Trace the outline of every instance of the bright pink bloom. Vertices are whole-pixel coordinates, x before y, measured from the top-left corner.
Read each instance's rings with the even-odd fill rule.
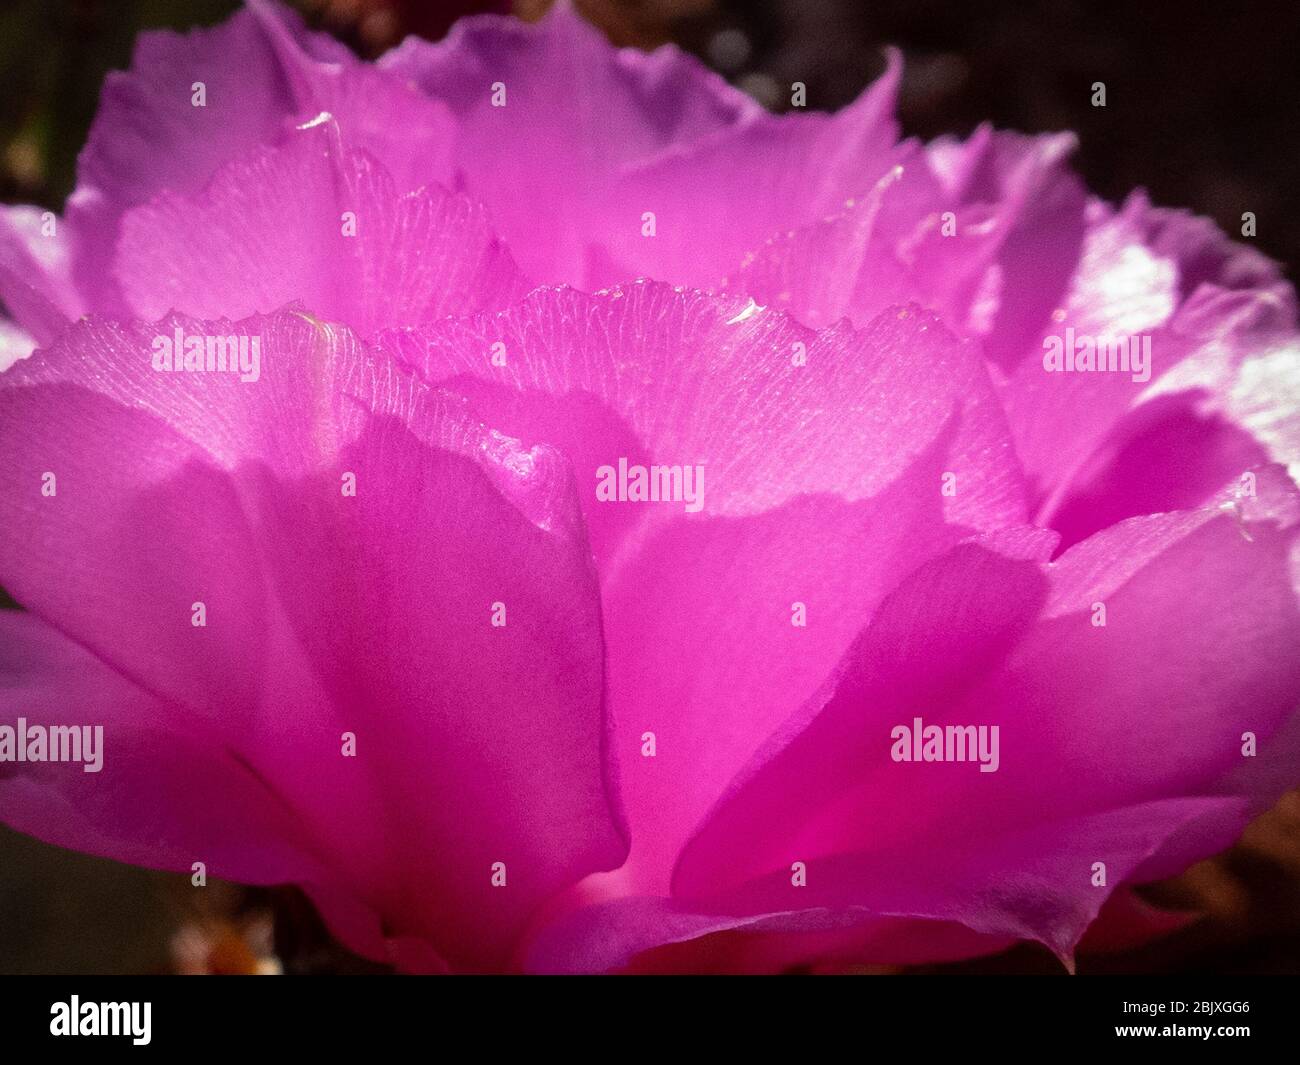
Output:
[[[1299,776],[1300,619],[1295,596],[1300,352],[1293,293],[1272,263],[1199,220],[1132,197],[1118,209],[1091,198],[1067,167],[1071,139],[979,131],[966,142],[900,143],[891,117],[900,63],[841,113],[771,116],[680,52],[618,52],[563,5],[538,27],[491,15],[461,22],[440,45],[412,39],[370,66],[262,0],[218,29],[142,39],[133,71],[110,78],[72,197],[53,234],[38,210],[8,207],[0,221],[0,367],[0,582],[29,613],[3,615],[1,722],[105,724],[104,769],[0,763],[0,818],[40,839],[141,864],[306,888],[343,943],[411,969],[753,969],[960,957],[1034,938],[1066,960],[1107,899],[1220,849]],[[158,340],[239,334],[261,342],[257,372],[157,370]],[[1126,339],[1124,371],[1048,367],[1052,345]],[[673,501],[639,501],[629,478],[659,465]],[[924,755],[924,724],[949,738],[939,761]],[[954,735],[995,745],[953,761]]]

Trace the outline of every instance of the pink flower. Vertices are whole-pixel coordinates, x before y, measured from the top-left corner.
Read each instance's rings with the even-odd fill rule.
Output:
[[[1067,167],[1071,139],[979,131],[966,142],[900,143],[891,116],[900,62],[845,111],[771,116],[678,51],[618,52],[562,5],[538,27],[491,15],[462,21],[441,45],[411,39],[370,66],[265,1],[209,32],[143,37],[131,73],[111,76],[63,218],[10,207],[0,220],[0,365],[0,582],[28,612],[3,614],[1,723],[104,725],[103,768],[0,762],[0,818],[42,840],[139,864],[305,888],[346,946],[411,969],[744,969],[962,957],[1036,939],[1066,960],[1105,902],[1226,846],[1297,777],[1300,620],[1295,595],[1300,354],[1293,293],[1272,263],[1198,219],[1132,198],[1116,209],[1090,196]]]

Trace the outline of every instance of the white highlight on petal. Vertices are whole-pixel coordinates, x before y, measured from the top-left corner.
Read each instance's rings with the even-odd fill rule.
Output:
[[[305,123],[296,127],[299,130],[308,130],[333,120],[332,113],[325,111],[321,111],[316,117]]]
[[[758,305],[754,299],[750,298],[746,307],[735,316],[726,322],[727,325],[738,324],[747,320],[766,309],[764,305]]]

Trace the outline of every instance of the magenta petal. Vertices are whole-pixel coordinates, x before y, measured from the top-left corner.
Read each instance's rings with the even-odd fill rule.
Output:
[[[492,234],[480,208],[435,186],[402,195],[383,166],[364,153],[344,148],[338,124],[328,118],[292,133],[282,146],[224,167],[197,198],[169,193],[124,215],[114,274],[135,316],[153,320],[175,310],[199,317],[244,317],[301,301],[325,318],[345,322],[364,336],[382,325],[414,325],[456,313],[505,308],[529,288],[505,249]]]
[[[0,815],[8,826],[52,844],[142,866],[192,874],[201,862],[203,874],[252,884],[298,884],[308,891],[339,938],[358,952],[383,960],[394,954],[376,910],[359,897],[344,867],[332,866],[300,813],[287,806],[273,783],[250,765],[248,751],[181,707],[156,698],[32,615],[0,610],[0,719],[12,728],[21,716],[31,725],[102,727],[100,770],[88,774],[81,764],[5,764],[0,770]]]
[[[264,631],[267,621],[254,537],[230,480],[210,465],[206,453],[155,418],[70,383],[0,388],[0,442],[0,507],[6,530],[6,552],[0,563],[0,582],[13,596],[152,693],[214,715],[224,702],[249,703],[258,685],[260,643],[244,648],[245,633]],[[214,621],[198,638],[190,625],[192,603],[204,602]],[[43,356],[39,353],[5,373],[11,379]],[[86,447],[87,440],[112,439],[112,448]]]
[[[606,741],[599,599],[568,466],[552,449],[527,449],[465,417],[463,401],[433,392],[368,355],[350,334],[293,312],[232,325],[177,319],[155,326],[77,325],[60,342],[7,372],[0,388],[0,504],[9,538],[0,579],[15,597],[172,706],[168,719],[181,736],[233,751],[288,806],[328,876],[309,885],[330,911],[371,913],[382,937],[363,935],[351,918],[335,932],[372,954],[387,937],[423,941],[457,968],[504,968],[533,911],[543,900],[596,870],[616,866],[625,850],[613,787],[602,756]],[[262,339],[261,376],[247,383],[228,373],[164,373],[151,369],[149,338],[179,326],[192,335],[240,331]],[[344,732],[356,734],[357,758],[340,757]],[[56,495],[42,495],[42,472],[58,476]],[[206,626],[192,626],[194,601],[206,604]],[[504,862],[507,887],[492,885],[495,862]],[[341,491],[345,474],[355,475],[356,496]],[[116,443],[106,451],[85,444],[103,437]],[[508,625],[492,625],[497,602]]]
[[[387,75],[375,64],[364,63],[331,36],[304,31],[296,13],[274,0],[248,0],[248,7],[256,15],[280,63],[292,102],[292,111],[302,123],[328,114],[343,128],[349,143],[363,149],[382,162],[402,192],[436,182],[449,185],[453,176],[451,157],[456,138],[455,120],[444,102],[424,96],[404,78]]]
[[[771,974],[791,971],[840,975],[867,964],[914,965],[954,961],[998,952],[1014,944],[1013,938],[976,933],[957,923],[919,918],[853,916],[826,928],[809,930],[783,930],[784,918],[758,920],[637,954],[623,971],[635,973],[661,973],[702,972]],[[626,939],[614,942],[616,947],[627,947]],[[725,919],[709,917],[702,920],[715,923]]]
[[[616,753],[633,839],[632,857],[620,876],[641,891],[664,892],[679,850],[734,778],[759,751],[789,733],[792,710],[816,694],[860,628],[903,575],[963,539],[967,531],[945,523],[930,491],[939,461],[937,455],[920,463],[872,501],[853,505],[808,498],[756,518],[666,522],[643,540],[605,589],[610,696],[617,727]],[[646,757],[646,734],[654,736],[655,757]],[[807,625],[794,625],[794,611],[806,611]]]
[[[529,134],[521,146],[543,149],[553,169],[573,148],[607,171],[647,157],[678,144],[692,142],[763,114],[762,110],[750,97],[671,44],[649,54],[612,47],[599,31],[575,12],[570,0],[561,0],[536,24],[490,14],[459,19],[446,39],[435,44],[413,35],[380,59],[378,66],[399,81],[411,82],[452,109],[466,134],[462,157],[468,170],[486,162],[475,150],[488,147],[503,128],[487,123],[506,121],[509,129]],[[506,83],[506,105],[492,107],[492,82]],[[575,109],[590,121],[573,123]],[[547,162],[540,152],[533,161]]]
[[[901,69],[896,55],[882,78],[854,104],[835,115],[815,113],[772,116],[689,57],[666,47],[649,56],[614,49],[562,3],[538,27],[492,17],[465,20],[438,46],[411,39],[382,59],[380,66],[452,106],[461,126],[454,160],[467,191],[487,204],[495,223],[529,274],[588,287],[645,276],[705,288],[715,287],[771,235],[841,209],[847,199],[870,188],[890,167],[896,130],[890,115]],[[574,77],[561,77],[559,70],[579,70]]]
[[[1064,549],[1128,517],[1201,507],[1220,494],[1226,486],[1237,484],[1245,471],[1267,464],[1271,458],[1262,444],[1241,427],[1220,416],[1199,411],[1196,394],[1174,396],[1141,405],[1123,421],[1086,469],[1076,476],[1073,487],[1052,518],[1052,527],[1061,534]]]
[[[1018,477],[981,363],[973,351],[955,344],[927,314],[894,310],[860,333],[841,328],[815,335],[755,306],[643,284],[596,296],[541,290],[503,316],[381,334],[380,345],[417,366],[423,375],[467,395],[482,418],[527,441],[550,439],[573,460],[602,575],[610,690],[618,726],[617,751],[634,838],[633,866],[639,883],[665,889],[676,850],[753,750],[820,684],[881,598],[912,568],[980,530],[1003,528],[1019,519]],[[621,459],[701,465],[706,475],[702,512],[693,516],[677,506],[598,501],[597,469]],[[664,751],[651,761],[641,754],[645,733],[653,732]],[[506,367],[493,367],[486,356],[496,341],[509,353]],[[678,352],[693,351],[698,372],[684,376]],[[807,626],[791,625],[796,602],[813,617]],[[956,471],[956,495],[943,493],[944,476]],[[807,365],[790,361],[797,344],[806,349]],[[869,466],[855,460],[866,453],[881,457]]]
[[[1253,248],[1231,240],[1211,221],[1183,210],[1152,207],[1144,193],[1140,190],[1131,194],[1125,204],[1125,212],[1142,218],[1145,242],[1156,255],[1171,259],[1177,264],[1181,296],[1188,299],[1203,283],[1234,289],[1256,289],[1270,287],[1283,278],[1279,266]]]
[[[889,761],[890,729],[933,705],[949,701],[972,679],[996,665],[1033,622],[1046,595],[1046,584],[1033,561],[1012,561],[969,544],[929,562],[891,590],[819,692],[811,693],[737,778],[681,856],[674,878],[675,891],[689,895],[713,894],[797,859],[858,849],[860,836],[874,838],[883,850],[916,835],[918,819],[934,822],[942,804],[943,776]],[[932,650],[947,632],[946,653],[937,660]],[[837,817],[826,812],[835,803],[851,805]],[[870,803],[870,812],[854,809]]]
[[[1076,144],[1070,134],[1039,137],[1023,136],[982,127],[964,145],[942,140],[928,147],[931,163],[948,188],[942,207],[952,210],[958,220],[991,214],[997,227],[994,285],[986,295],[994,304],[982,333],[988,359],[1005,369],[1016,366],[1036,342],[1069,291],[1088,228],[1086,189],[1066,163]]]
[[[893,148],[897,132],[892,113],[901,73],[901,58],[891,51],[887,71],[854,102],[835,114],[816,113],[761,116],[627,169],[608,196],[599,228],[608,261],[593,281],[599,283],[644,276],[710,290],[718,287],[755,251],[778,233],[843,210],[852,197],[868,193],[902,157]],[[644,236],[644,212],[655,214],[655,236]]]
[[[1009,563],[962,548],[920,573],[882,607],[846,661],[829,702],[816,699],[777,733],[683,852],[674,881],[675,894],[699,913],[772,914],[798,907],[856,907],[957,920],[980,932],[1039,938],[1066,955],[1105,897],[1088,879],[1092,861],[1106,861],[1112,886],[1179,838],[1179,865],[1230,842],[1253,810],[1277,795],[1278,779],[1241,776],[1221,798],[1203,799],[1241,759],[1241,731],[1295,748],[1294,730],[1286,730],[1300,686],[1300,625],[1287,572],[1287,542],[1272,521],[1295,522],[1294,489],[1269,490],[1243,525],[1218,510],[1127,523],[1075,549],[1049,568],[1051,591],[1030,563]],[[916,715],[931,723],[999,723],[1007,740],[1000,769],[989,775],[961,765],[899,765],[889,758],[891,728]],[[790,862],[823,865],[821,891],[791,890]],[[945,856],[946,903],[917,878],[935,854]],[[1108,604],[1108,626],[1098,630],[1088,622],[1093,601]],[[1009,886],[1030,872],[1044,881],[1022,897]],[[940,661],[928,652],[942,630],[951,642]],[[1191,632],[1182,623],[1188,611],[1203,621]],[[894,882],[882,901],[881,880]],[[950,857],[971,855],[954,868]]]
[[[142,39],[131,72],[111,76],[63,219],[27,207],[0,210],[0,585],[31,613],[0,613],[0,711],[37,722],[105,725],[104,767],[0,764],[0,818],[49,842],[147,865],[302,887],[345,947],[409,971],[761,971],[955,959],[1036,939],[1068,964],[1086,929],[1135,912],[1130,890],[1222,848],[1294,781],[1300,758],[1300,332],[1295,295],[1277,266],[1203,221],[1132,196],[1117,209],[1090,196],[1069,167],[1072,135],[1024,137],[981,127],[965,140],[896,143],[900,59],[843,111],[771,115],[687,54],[615,49],[564,0],[536,26],[496,17],[464,20],[442,44],[411,41],[369,65],[274,0],[251,1],[217,29]],[[1150,340],[1151,371],[1051,368],[1043,354],[1072,337]],[[925,758],[896,734],[922,724],[995,730],[996,750]]]
[[[1159,440],[1142,439],[1154,431],[1177,432],[1177,426],[1160,428],[1165,416],[1181,409],[1204,421],[1221,422],[1227,434],[1216,448],[1208,433],[1196,435],[1194,451],[1171,456],[1152,474],[1180,479],[1191,502],[1224,471],[1223,452],[1249,457],[1253,449],[1233,428],[1251,430],[1273,459],[1290,463],[1300,457],[1293,444],[1297,434],[1295,411],[1269,397],[1266,417],[1259,419],[1261,391],[1270,387],[1254,377],[1266,356],[1280,360],[1283,367],[1294,357],[1296,338],[1289,311],[1267,291],[1226,291],[1205,286],[1163,322],[1155,305],[1134,320],[1115,319],[1116,307],[1084,297],[1080,306],[1091,306],[1083,321],[1066,317],[1076,330],[1092,336],[1122,335],[1149,338],[1150,382],[1124,372],[1046,372],[1040,357],[1026,359],[1006,383],[1002,396],[1018,450],[1037,490],[1039,522],[1050,524],[1077,492],[1085,492],[1119,450],[1131,444],[1144,450],[1160,447]],[[1125,516],[1145,512],[1140,481],[1125,479],[1113,497],[1097,500],[1102,511]],[[1173,276],[1161,267],[1165,291],[1172,289]],[[1125,254],[1131,263],[1147,253],[1130,249]]]
[[[146,201],[163,189],[196,192],[223,163],[277,137],[290,103],[287,87],[266,36],[251,12],[241,11],[224,24],[182,36],[162,30],[139,37],[130,72],[110,72],[102,90],[100,108],[78,162],[78,188],[68,203],[68,218],[76,224],[82,242],[74,277],[88,306],[116,310],[116,298],[105,274],[103,260],[113,245],[121,211]],[[202,83],[206,106],[193,105],[196,84]]]
[[[1300,333],[1294,333],[1285,340],[1254,353],[1241,364],[1229,388],[1226,403],[1227,416],[1262,443],[1272,460],[1285,466],[1293,481],[1300,481]]]
[[[0,317],[0,374],[19,360],[28,357],[35,349],[35,340],[15,323]]]
[[[539,290],[505,314],[446,322],[430,329],[385,331],[377,339],[378,347],[417,369],[424,378],[467,395],[484,421],[528,443],[551,441],[572,460],[598,559],[604,561],[641,516],[642,508],[598,503],[595,497],[597,469],[620,459],[705,466],[704,515],[754,515],[807,493],[833,493],[850,502],[871,497],[889,485],[945,431],[952,430],[943,472],[955,474],[955,491],[941,496],[944,512],[955,522],[980,530],[1018,524],[1025,517],[1022,484],[984,368],[974,351],[957,344],[931,315],[896,307],[859,332],[842,326],[816,333],[742,298],[715,298],[654,283],[640,283],[590,296],[569,289]],[[494,345],[506,364],[493,365]]]
[[[296,824],[265,785],[236,755],[203,735],[173,707],[143,690],[33,615],[0,610],[0,719],[12,727],[20,715],[31,725],[102,726],[99,770],[87,773],[82,763],[6,763],[0,773],[0,800],[7,825],[57,845],[150,867],[189,872],[194,861],[204,862],[210,875],[256,883],[307,882],[321,872]]]
[[[82,304],[72,280],[69,225],[48,212],[32,207],[0,207],[0,299],[18,324],[40,344],[51,343],[68,322],[82,313]]]
[[[503,968],[536,904],[595,869],[615,867],[624,853],[613,784],[601,757],[605,744],[599,601],[565,466],[552,451],[522,452],[505,439],[476,441],[502,466],[490,481],[472,458],[449,453],[449,418],[432,396],[416,402],[406,427],[394,419],[372,420],[355,443],[339,454],[339,466],[357,475],[358,495],[340,514],[337,477],[331,472],[290,487],[268,481],[257,488],[275,590],[303,655],[315,665],[336,727],[306,746],[317,755],[279,776],[284,792],[355,846],[354,867],[379,902],[390,935],[429,941],[457,968]],[[354,729],[367,755],[355,768],[336,757],[338,728]],[[303,728],[302,714],[266,727],[276,746],[292,744]],[[497,862],[508,879],[504,888],[491,883]],[[497,496],[496,477],[508,482],[511,499]],[[498,608],[505,625],[490,622]]]
[[[749,97],[669,45],[647,56],[631,50],[616,50],[566,3],[560,3],[536,26],[492,15],[458,21],[445,41],[434,44],[412,37],[380,60],[379,68],[450,106],[459,122],[454,162],[465,190],[487,204],[495,225],[530,274],[551,281],[585,282],[588,244],[599,244],[602,235],[593,231],[594,212],[616,174],[627,165],[757,118],[760,109]],[[654,207],[628,203],[626,225],[639,232],[641,211]]]
[[[727,279],[726,288],[788,311],[804,324],[819,328],[845,317],[863,326],[890,305],[915,301],[928,308],[959,333],[975,333],[995,254],[1008,225],[989,210],[977,208],[953,218],[954,234],[945,236],[943,216],[935,209],[944,203],[939,183],[929,172],[918,147],[903,151],[894,167],[867,193],[847,202],[844,209],[801,228],[776,234],[745,259],[740,271]]]
[[[808,886],[793,888],[788,869],[747,885],[743,891],[707,899],[680,901],[638,895],[578,908],[557,919],[531,942],[526,965],[535,972],[603,971],[644,965],[637,955],[721,932],[752,934],[750,947],[731,959],[711,948],[703,956],[728,971],[774,972],[785,966],[824,962],[851,964],[915,964],[992,952],[1020,939],[1040,940],[1071,968],[1074,946],[1101,909],[1108,892],[1090,887],[1090,867],[1100,853],[1113,876],[1126,877],[1178,830],[1206,819],[1245,821],[1246,809],[1242,800],[1199,798],[1143,805],[1109,816],[1059,821],[978,844],[956,839],[946,841],[945,868],[938,874],[904,852],[852,853],[808,863]],[[1202,835],[1203,845],[1220,848],[1232,838]]]
[[[260,2],[216,27],[181,36],[163,31],[140,37],[130,72],[110,74],[104,85],[100,110],[79,161],[77,190],[68,201],[68,219],[78,230],[72,274],[87,307],[122,314],[121,297],[105,268],[115,243],[122,214],[163,194],[182,199],[198,195],[217,171],[272,144],[293,127],[329,114],[345,131],[349,143],[381,158],[401,192],[451,177],[447,159],[454,136],[448,109],[360,60],[331,38],[305,32],[297,15],[278,3]],[[295,189],[295,196],[275,202],[282,207],[302,193]],[[227,316],[239,313],[228,307],[219,312]]]
[[[835,913],[799,911],[745,916],[698,912],[693,906],[658,897],[636,896],[585,906],[558,917],[530,942],[525,963],[530,972],[561,974],[618,971],[638,973],[777,973],[791,967],[817,965],[835,973],[856,964],[921,964],[994,952],[1011,944],[1015,937],[977,933],[959,924],[934,919],[876,915],[858,908]]]
[[[983,128],[961,147],[940,141],[924,150],[911,143],[902,145],[874,188],[860,188],[858,179],[843,186],[854,198],[832,204],[800,228],[776,234],[746,259],[739,272],[728,279],[728,288],[780,306],[811,326],[828,324],[846,316],[861,326],[891,303],[916,302],[938,313],[948,327],[962,335],[986,337],[986,354],[995,361],[1018,360],[1029,333],[1042,327],[1074,268],[1084,224],[1084,193],[1064,162],[1073,138],[1018,138]]]
[[[906,629],[895,633],[879,613],[848,661],[855,661],[834,699],[800,730],[788,749],[765,765],[721,807],[679,868],[680,883],[702,886],[725,865],[731,881],[802,832],[805,846],[845,848],[855,840],[924,839],[914,817],[942,811],[959,825],[986,832],[1024,817],[1026,809],[1049,809],[1057,816],[1199,793],[1240,760],[1240,732],[1247,727],[1263,739],[1279,732],[1290,713],[1300,674],[1286,652],[1300,639],[1300,625],[1287,575],[1286,538],[1264,522],[1250,525],[1248,541],[1231,515],[1215,510],[1130,521],[1084,543],[1047,569],[1051,599],[1028,563],[958,567],[956,553],[931,579],[890,600]],[[890,728],[914,716],[957,723],[996,723],[1024,754],[979,777],[975,794],[963,767],[900,766],[888,759]],[[942,626],[963,637],[965,654],[982,647],[982,669],[949,654],[938,674],[919,657],[910,662],[893,647],[926,647],[937,635]],[[984,616],[977,624],[939,614],[941,600],[953,602],[952,588],[939,581],[946,569]],[[1017,580],[1024,589],[1010,644],[983,643],[1007,628],[990,620],[1012,608]],[[1211,610],[1214,615],[1176,644],[1169,639],[1188,611]],[[1107,627],[1090,625],[1096,601],[1108,605]],[[782,809],[776,798],[797,785],[804,799]],[[1294,521],[1294,494],[1274,497],[1289,521]],[[1244,632],[1259,657],[1239,661]],[[864,689],[848,684],[858,674],[871,681]],[[1060,766],[1060,772],[1037,774],[1040,764]],[[1148,690],[1163,692],[1162,713]],[[1070,721],[1088,720],[1088,730],[1071,729]],[[1126,654],[1111,654],[1117,640]],[[1179,743],[1166,739],[1177,728]]]

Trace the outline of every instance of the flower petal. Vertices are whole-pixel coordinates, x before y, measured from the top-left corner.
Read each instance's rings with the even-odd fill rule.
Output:
[[[384,331],[375,340],[380,349],[416,369],[424,379],[468,396],[484,421],[530,444],[548,440],[569,456],[583,490],[581,499],[598,560],[605,561],[640,518],[641,508],[598,504],[594,489],[601,465],[642,462],[705,467],[704,513],[719,517],[759,513],[806,493],[833,493],[854,502],[882,491],[953,423],[947,471],[956,474],[955,491],[941,500],[951,520],[984,530],[1017,524],[1025,515],[1020,479],[985,371],[976,354],[956,344],[931,315],[897,307],[859,332],[842,326],[814,333],[771,311],[736,297],[714,298],[650,282],[589,295],[566,289],[541,289],[504,314],[451,321],[426,329]],[[494,344],[506,365],[493,365]]]
[[[69,321],[81,313],[82,304],[70,277],[71,257],[68,225],[37,207],[0,207],[0,298],[15,321],[39,343],[51,343]]]
[[[593,210],[617,172],[629,164],[757,118],[760,109],[749,97],[670,45],[648,54],[614,48],[566,3],[558,3],[538,25],[492,15],[461,19],[443,42],[429,43],[413,36],[379,60],[379,68],[450,106],[460,123],[454,162],[465,190],[488,206],[494,223],[528,273],[550,281],[585,282],[588,242],[597,242]],[[629,216],[628,226],[639,230],[641,207]]]
[[[544,899],[593,871],[618,865],[625,850],[614,787],[603,758],[606,736],[599,598],[567,463],[549,448],[524,449],[466,416],[463,401],[431,390],[368,354],[349,333],[289,312],[235,324],[173,319],[159,325],[77,324],[58,345],[6,372],[0,392],[0,515],[9,534],[0,580],[22,602],[171,707],[169,724],[198,745],[219,737],[293,812],[331,878],[308,885],[346,925],[334,929],[356,949],[374,954],[390,939],[425,942],[456,968],[504,968],[532,912]],[[193,337],[240,331],[262,339],[261,376],[247,383],[228,373],[164,373],[151,369],[149,337],[178,327]],[[43,496],[41,472],[57,471],[57,493]],[[356,736],[356,759],[340,756],[344,732]],[[506,887],[493,886],[493,862],[505,863]],[[192,625],[194,601],[206,603],[205,625]]]
[[[345,322],[363,336],[382,325],[412,325],[470,311],[505,308],[530,288],[476,205],[434,186],[401,196],[386,168],[366,154],[346,147],[337,123],[330,119],[292,133],[280,147],[224,167],[197,198],[169,193],[124,215],[114,274],[135,315],[152,321],[175,309],[202,318],[241,318],[300,300],[326,319]]]

